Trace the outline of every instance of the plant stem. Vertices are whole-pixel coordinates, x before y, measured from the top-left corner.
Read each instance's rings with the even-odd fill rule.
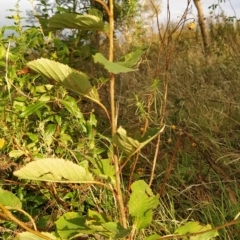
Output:
[[[120,176],[119,163],[117,155],[114,154],[113,157],[115,170],[116,180],[116,193],[115,195],[119,206],[120,216],[121,223],[124,228],[127,228],[127,224],[125,210],[123,198],[121,187],[121,181]]]
[[[2,211],[2,214],[0,211],[0,216],[4,219],[9,220],[17,224],[24,229],[29,232],[34,234],[43,239],[47,240],[51,240],[52,239],[45,235],[44,235],[38,231],[36,231],[32,229],[25,225],[26,224],[22,222],[13,216],[9,210],[7,209],[0,203],[0,207]]]
[[[115,195],[118,203],[120,214],[120,221],[123,227],[127,229],[127,224],[125,211],[123,197],[121,187],[121,182],[119,164],[119,160],[117,156],[117,149],[114,145],[113,148],[113,156],[112,156],[114,164],[115,169],[116,181],[116,185],[115,187],[116,193]],[[116,132],[117,117],[115,113],[116,112],[115,105],[115,81],[114,74],[110,73],[110,91],[111,113],[111,117],[112,137]],[[114,10],[113,0],[109,0],[109,24],[110,28],[109,39],[109,61],[113,63],[114,57],[114,15],[113,8]]]

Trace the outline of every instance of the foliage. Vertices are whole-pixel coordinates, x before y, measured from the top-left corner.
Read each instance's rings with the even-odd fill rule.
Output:
[[[212,239],[219,235],[222,240],[230,236],[235,237],[238,230],[237,210],[238,184],[232,176],[238,172],[238,137],[231,133],[238,131],[239,119],[238,94],[235,90],[238,83],[237,66],[233,63],[239,59],[234,49],[239,43],[236,29],[229,23],[209,23],[212,42],[211,61],[208,65],[198,44],[199,38],[198,29],[179,28],[167,29],[159,47],[160,39],[154,40],[146,49],[146,44],[139,44],[142,40],[117,52],[117,59],[113,63],[113,51],[119,47],[113,41],[113,19],[110,14],[108,21],[103,20],[99,10],[83,15],[77,15],[67,8],[66,2],[61,1],[59,11],[50,18],[46,15],[44,24],[39,28],[32,27],[25,30],[20,25],[21,16],[15,14],[15,26],[1,28],[0,57],[0,89],[0,147],[1,155],[0,174],[2,174],[0,194],[0,216],[3,228],[8,230],[3,233],[4,239],[79,239],[84,238],[103,239],[171,239],[175,238],[190,239]],[[94,33],[100,30],[105,33],[108,44],[98,49],[102,52],[93,51],[87,41],[88,31]],[[228,46],[230,50],[224,49],[226,42],[221,39],[214,39],[215,31],[222,31],[230,39],[234,36],[235,42]],[[66,27],[72,28],[74,34],[63,38],[55,32]],[[16,30],[17,34],[6,36],[6,29]],[[43,1],[48,12],[48,3]],[[136,100],[132,100],[132,91]],[[108,59],[104,56],[110,52]],[[225,99],[227,93],[231,98]],[[195,58],[197,52],[199,59]]]

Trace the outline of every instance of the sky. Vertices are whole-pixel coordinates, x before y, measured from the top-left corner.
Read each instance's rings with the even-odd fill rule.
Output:
[[[13,20],[5,19],[5,16],[9,16],[13,14],[12,12],[6,10],[9,9],[13,9],[17,2],[17,0],[0,0],[1,1],[0,14],[0,27],[4,25],[9,25],[13,24]],[[169,0],[171,15],[171,19],[173,20],[177,20],[185,10],[187,4],[187,0]],[[234,16],[234,13],[231,7],[231,3],[232,5],[238,18],[240,19],[240,0],[225,0],[225,3],[221,3],[222,8],[225,12],[227,16]],[[29,0],[19,0],[19,5],[22,12],[22,13],[23,18],[27,9],[29,10],[33,8],[32,7]],[[202,0],[205,15],[208,15],[209,11],[211,11],[207,8],[213,4],[216,4],[219,0]],[[166,5],[167,0],[162,0],[160,20],[164,22],[166,19],[166,12],[167,14]],[[193,11],[193,14],[188,16],[191,17],[197,17],[196,11],[194,6],[193,3],[191,3]]]
[[[187,0],[169,0],[170,9],[171,13],[171,18],[174,19],[179,18],[177,17],[181,16],[185,9],[187,4]],[[240,0],[226,0],[221,2],[226,2],[220,4],[222,8],[227,16],[234,16],[234,12],[231,7],[233,7],[235,11],[238,18],[240,18]],[[219,0],[201,0],[204,10],[205,17],[209,15],[210,9],[208,9],[208,7],[219,2]],[[166,0],[162,0],[162,13],[161,15],[165,16],[167,12],[166,9]],[[190,4],[190,6],[192,6],[193,11],[193,15],[192,17],[197,17],[196,9],[192,0]]]

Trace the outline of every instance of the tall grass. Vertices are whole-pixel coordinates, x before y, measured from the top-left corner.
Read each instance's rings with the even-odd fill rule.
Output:
[[[169,233],[175,226],[185,220],[196,220],[206,223],[210,223],[214,226],[220,225],[235,218],[239,211],[240,185],[239,181],[240,167],[240,92],[240,54],[238,50],[240,42],[239,23],[228,22],[226,18],[216,21],[208,20],[209,33],[211,44],[211,53],[207,62],[205,58],[199,30],[190,31],[185,27],[177,39],[174,34],[165,47],[165,51],[171,51],[171,56],[169,72],[170,79],[169,83],[167,107],[165,118],[165,122],[168,126],[162,139],[157,162],[156,173],[153,186],[156,192],[159,192],[167,171],[172,163],[171,172],[167,179],[165,189],[162,193],[162,204],[156,215],[156,229],[160,225],[165,233]],[[134,125],[134,119],[127,123],[133,135],[144,126],[144,117],[149,119],[149,128],[158,124],[162,100],[164,70],[157,79],[152,78],[155,67],[158,47],[157,36],[152,36],[152,42],[142,60],[139,72],[126,76],[121,85],[121,97],[124,103],[135,110],[122,113],[125,119],[131,119],[135,112],[135,119],[142,120],[142,124]],[[142,172],[139,177],[145,178],[149,176],[154,152],[154,142],[151,147],[142,151],[138,167]],[[240,234],[238,225],[220,231],[220,239],[238,239]],[[165,58],[164,53],[161,57],[160,68],[164,68]],[[175,149],[178,153],[172,160]],[[176,147],[179,137],[181,143]],[[149,111],[149,100],[151,102]]]

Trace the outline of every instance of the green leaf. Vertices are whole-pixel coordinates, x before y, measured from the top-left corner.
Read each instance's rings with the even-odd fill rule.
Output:
[[[52,79],[63,85],[67,88],[70,89],[75,92],[79,93],[83,95],[87,94],[91,89],[92,87],[89,80],[88,79],[87,75],[81,72],[79,72],[73,69],[68,66],[49,59],[40,58],[40,59],[35,60],[28,63],[27,64],[28,67],[46,77],[49,79]]]
[[[88,10],[88,14],[91,15],[98,17],[100,19],[104,18],[103,17],[103,15],[102,11],[99,10],[95,8],[91,8]]]
[[[60,101],[68,111],[71,115],[77,118],[82,119],[84,118],[82,113],[80,111],[75,99],[70,97],[68,97],[67,100],[60,99]]]
[[[146,238],[144,239],[146,240],[159,240],[161,236],[157,234],[155,234],[150,236]]]
[[[81,214],[80,213],[72,212],[68,212],[62,216],[55,222],[56,224],[57,232],[62,239],[69,239],[79,233],[93,233],[95,232],[85,225],[86,219],[86,217],[81,216]]]
[[[126,229],[122,227],[120,223],[118,222],[108,222],[101,225],[103,226],[103,227],[108,230],[111,234],[110,234],[113,239],[117,239],[126,237],[131,231],[131,228]]]
[[[140,59],[143,52],[142,49],[139,48],[134,52],[129,53],[121,58],[120,61],[116,62],[116,63],[126,67],[132,67],[138,63]]]
[[[88,219],[89,219],[93,220],[94,224],[100,225],[100,224],[108,222],[108,219],[105,214],[97,212],[98,211],[94,211],[90,209],[88,209],[88,213],[87,215]]]
[[[130,228],[128,229],[123,228],[120,223],[116,222],[108,222],[108,219],[105,214],[97,212],[98,211],[93,211],[89,209],[88,212],[86,221],[86,225],[100,235],[107,237],[111,237],[111,239],[115,239],[122,238],[129,234],[131,230]]]
[[[57,232],[62,239],[70,239],[73,237],[79,237],[83,234],[98,234],[107,237],[108,240],[110,237],[115,239],[125,237],[132,229],[125,229],[118,223],[111,222],[107,222],[108,220],[105,215],[92,210],[88,210],[88,215],[85,217],[81,216],[81,214],[74,212],[69,212],[60,217],[56,222]]]
[[[35,103],[31,105],[30,105],[21,113],[19,117],[27,117],[39,110],[46,104],[46,101],[39,101]]]
[[[65,145],[66,145],[70,142],[73,143],[73,141],[70,135],[63,133],[60,135],[60,141]]]
[[[109,232],[105,229],[103,228],[102,224],[107,222],[108,220],[106,216],[106,215],[100,213],[96,211],[93,211],[89,209],[88,212],[86,222],[85,224],[90,228],[99,234],[100,234],[107,237],[108,235],[109,237]]]
[[[28,232],[21,232],[23,233],[19,233],[16,237],[15,240],[42,240],[45,238],[42,238],[32,233]],[[52,240],[56,240],[60,238],[57,238],[50,233],[44,232],[42,232],[40,233],[46,236],[50,239]]]
[[[187,222],[186,224],[178,228],[174,233],[175,234],[182,234],[180,235],[191,233],[195,233],[204,231],[212,229],[211,225],[207,224],[208,225],[202,225],[198,222]],[[190,240],[202,240],[202,239],[206,240],[210,240],[214,237],[218,236],[218,231],[216,230],[214,230],[209,232],[190,237]]]
[[[95,165],[97,169],[93,169],[92,171],[97,175],[103,179],[110,180],[111,183],[115,185],[115,169],[111,162],[111,159],[107,159],[99,160],[96,159],[94,162],[94,166]]]
[[[48,95],[45,94],[41,95],[41,96],[38,100],[42,102],[49,102],[51,99],[52,98]]]
[[[71,13],[63,13],[61,14],[56,14],[52,17],[50,18],[48,22],[49,30],[56,30],[68,28],[69,29],[92,30],[96,30],[100,31],[104,29],[104,22],[98,16],[86,14],[84,15],[75,14]]]
[[[9,152],[9,156],[12,158],[17,158],[22,156],[26,153],[24,151],[20,150],[13,150]]]
[[[40,181],[61,182],[67,182],[82,183],[93,182],[93,176],[84,168],[70,161],[59,158],[45,158],[43,159],[38,159],[29,163],[25,166],[18,170],[14,172],[14,175],[22,179],[36,180]]]
[[[114,144],[115,144],[123,151],[128,155],[132,155],[133,152],[140,146],[140,142],[137,141],[130,137],[127,137],[127,133],[125,129],[120,126],[117,130],[115,135],[114,135],[112,140]]]
[[[56,130],[57,125],[55,124],[51,124],[47,125],[47,126],[44,132],[44,137],[47,138],[52,137],[54,134]]]
[[[57,11],[61,13],[69,13],[69,10],[63,7],[57,6],[56,7]]]
[[[137,71],[137,69],[128,68],[117,63],[114,63],[107,60],[101,53],[98,53],[93,56],[94,60],[95,63],[99,63],[103,65],[104,67],[108,72],[116,74],[121,73],[125,73],[135,71]]]
[[[0,202],[3,206],[14,207],[12,208],[17,208],[21,209],[22,208],[22,204],[19,198],[17,197],[12,193],[6,190],[3,190],[1,187],[0,190]]]
[[[27,66],[36,72],[39,73],[49,79],[53,79],[54,80],[68,89],[76,93],[84,96],[101,105],[99,97],[96,88],[92,86],[87,75],[81,72],[75,70],[66,65],[57,62],[52,60],[41,58],[36,60],[35,60],[28,63]]]
[[[0,45],[0,59],[2,59],[6,57],[6,50],[4,46],[2,45]]]
[[[6,62],[5,61],[1,61],[0,59],[0,66],[5,67],[6,66]]]
[[[50,146],[52,144],[53,140],[53,136],[56,130],[57,125],[55,124],[48,124],[46,128],[43,135],[44,142],[48,145],[46,146]]]
[[[112,139],[113,143],[118,147],[130,157],[140,150],[142,148],[151,141],[161,132],[164,130],[165,126],[161,129],[158,128],[152,129],[151,128],[151,132],[149,132],[143,137],[138,140],[142,141],[143,142],[139,142],[139,141],[127,136],[127,133],[125,129],[124,129],[120,126],[117,130],[115,134]]]
[[[159,196],[157,195],[155,196],[150,188],[147,184],[147,183],[142,180],[141,180],[134,182],[131,186],[132,193],[131,194],[129,202],[129,212],[132,217],[134,217],[134,224],[137,230],[142,229],[148,227],[151,223],[153,214],[152,209],[156,208],[159,203]]]

